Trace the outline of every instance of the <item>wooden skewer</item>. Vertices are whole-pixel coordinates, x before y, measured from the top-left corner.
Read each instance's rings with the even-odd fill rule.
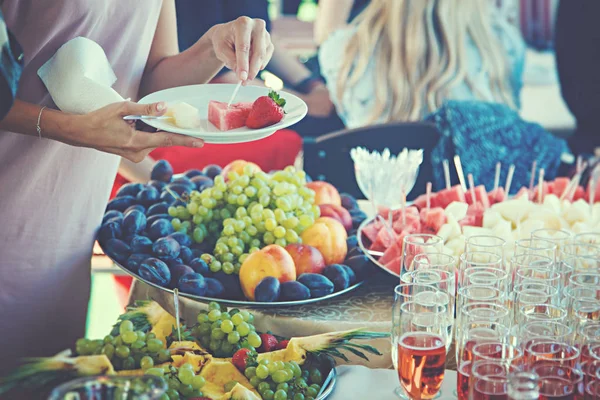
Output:
[[[528,193],[529,191],[529,197],[531,200],[534,196],[533,195],[534,184],[536,172],[537,165],[537,161],[535,159],[532,164],[531,174],[529,188]]]
[[[515,169],[515,165],[513,164],[511,164],[509,168],[507,176],[507,180],[505,184],[505,196],[507,197],[509,195],[513,177]]]
[[[579,155],[576,160],[576,171],[577,175],[582,169],[586,169],[582,167],[583,163],[583,159],[581,155]]]
[[[589,203],[593,211],[593,206],[595,203],[595,193],[597,185],[598,176],[600,171],[600,165],[599,163],[592,171],[589,182]]]
[[[432,188],[432,184],[431,182],[427,182],[426,187],[426,209],[428,210],[430,209],[430,205]]]
[[[496,167],[495,174],[494,187],[493,191],[496,192],[499,186],[499,183],[501,171],[501,162],[497,162]]]
[[[459,154],[454,156],[454,161],[455,167],[457,171],[458,176],[463,192],[467,192],[467,186],[465,180],[464,172],[463,171],[461,162]]]
[[[473,176],[472,174],[468,174],[467,178],[469,183],[469,190],[471,194],[472,198],[472,203],[473,205],[476,204],[475,188]]]
[[[576,177],[579,175],[577,174],[573,176],[570,181],[566,188],[564,189],[560,197],[560,201],[563,201],[571,191],[572,187],[573,187],[576,180]]]
[[[451,187],[450,172],[449,167],[449,161],[446,159],[443,160],[443,165],[445,181],[446,189],[448,189],[448,191]]]
[[[586,167],[583,167],[579,173],[575,175],[573,183],[569,189],[568,198],[569,201],[572,202],[575,193],[578,187],[582,177],[583,171],[584,171]]]
[[[407,197],[405,192],[403,189],[402,194],[402,226],[405,227],[406,225],[406,197]]]
[[[543,168],[541,168],[539,172],[538,187],[538,202],[540,205],[543,201],[542,196],[543,198],[543,190],[544,176],[545,172]]]

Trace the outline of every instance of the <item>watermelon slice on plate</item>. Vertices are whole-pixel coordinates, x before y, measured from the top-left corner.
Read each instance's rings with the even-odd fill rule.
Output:
[[[530,193],[528,188],[526,187],[522,187],[517,193],[514,197],[515,199],[523,197],[529,199],[530,197]]]
[[[494,190],[490,191],[488,194],[488,199],[489,205],[493,205],[494,204],[499,203],[505,200],[505,192],[503,187],[499,187]]]
[[[575,191],[573,198],[573,202],[574,202],[581,199],[588,201],[589,197],[586,197],[586,193],[582,186],[578,186]]]
[[[487,191],[486,192],[485,186],[481,185],[480,185],[474,188],[476,202],[481,202],[485,208],[489,208],[490,204]],[[469,189],[464,195],[465,195],[465,199],[468,204],[473,204],[473,200]]]
[[[424,194],[419,196],[413,201],[413,204],[417,209],[421,210],[425,208],[426,208],[427,199],[426,201],[427,196],[428,195]],[[432,200],[435,195],[435,194],[432,193],[431,196]]]
[[[444,225],[447,221],[445,210],[439,207],[428,209],[422,210],[420,215],[421,219],[421,228],[422,233],[438,234],[437,233],[443,224]]]
[[[471,226],[482,227],[483,225],[483,216],[486,209],[484,207],[482,203],[478,202],[475,204],[469,205],[469,207],[467,211],[467,217],[472,216],[473,217]]]
[[[378,221],[374,221],[373,223],[367,225],[362,229],[362,233],[368,238],[371,243],[375,242],[379,233],[379,232],[383,227],[382,223]]]
[[[440,207],[445,209],[449,204],[455,201],[458,202],[466,202],[465,194],[462,189],[461,185],[456,185],[449,189],[444,189],[437,193],[435,197],[435,205],[433,199],[431,207]]]
[[[549,188],[549,193],[555,194],[556,196],[560,198],[566,190],[568,187],[570,183],[570,179],[565,177],[559,177],[554,180],[555,181],[550,183]]]
[[[384,227],[379,232],[376,239],[371,246],[369,250],[378,251],[384,251],[392,245],[397,239],[397,235],[395,233],[393,238],[388,231],[388,229]]]
[[[240,128],[245,126],[249,114],[252,108],[252,103],[246,102],[232,104],[228,107],[226,102],[210,101],[208,107],[208,120],[217,128],[221,131],[226,131]]]

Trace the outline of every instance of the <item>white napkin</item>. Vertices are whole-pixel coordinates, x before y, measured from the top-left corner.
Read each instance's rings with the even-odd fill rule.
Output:
[[[54,56],[49,60],[38,70],[38,74],[47,88],[54,102],[59,109],[66,112],[78,114],[84,114],[113,103],[125,100],[111,87],[117,79],[102,47],[92,40],[82,37],[77,37],[62,45]]]
[[[381,400],[399,400],[399,397],[393,392],[399,385],[398,373],[394,370],[388,369],[372,369],[362,366],[344,366],[337,367],[337,382],[333,393],[328,400],[366,399]],[[455,389],[456,391],[457,377],[455,371],[446,370],[444,379],[438,400],[456,400]]]

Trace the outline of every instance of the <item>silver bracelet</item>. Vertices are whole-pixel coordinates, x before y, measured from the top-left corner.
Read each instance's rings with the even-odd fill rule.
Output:
[[[38,117],[36,128],[38,135],[39,139],[41,139],[42,138],[41,133],[41,127],[40,125],[42,114],[45,108],[48,108],[45,106],[43,106],[40,111]]]

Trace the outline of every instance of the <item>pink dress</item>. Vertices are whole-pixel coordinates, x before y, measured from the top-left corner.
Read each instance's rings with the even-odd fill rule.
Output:
[[[55,141],[0,131],[0,361],[0,377],[14,366],[14,360],[21,357],[48,356],[73,347],[76,339],[84,336],[90,289],[90,263],[95,233],[100,224],[119,163],[119,157],[91,149],[74,147]],[[54,107],[52,101],[37,73],[38,68],[50,58],[62,44],[75,37],[82,36],[92,39],[103,47],[118,78],[114,88],[125,98],[137,99],[139,86],[156,28],[162,0],[5,0],[2,5],[8,27],[16,36],[24,50],[25,64],[18,94],[20,100]]]

